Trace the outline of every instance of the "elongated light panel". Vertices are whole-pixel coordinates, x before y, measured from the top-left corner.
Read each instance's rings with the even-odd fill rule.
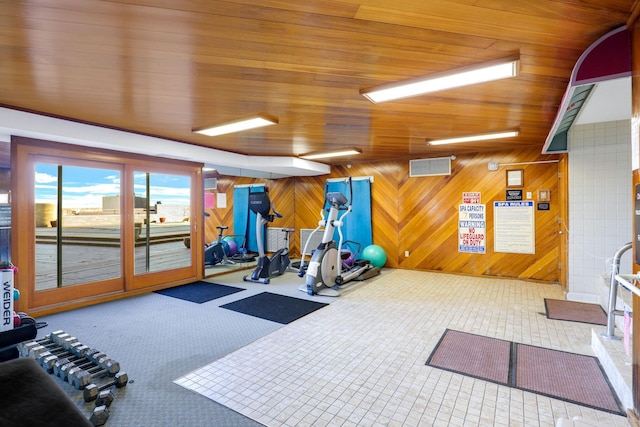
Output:
[[[519,132],[517,131],[507,131],[505,132],[500,132],[488,134],[473,135],[469,136],[444,139],[427,141],[429,145],[438,145],[469,142],[488,140],[505,138],[518,136]]]
[[[362,153],[362,151],[358,149],[354,148],[349,148],[349,149],[330,151],[325,152],[311,153],[300,155],[299,157],[307,160],[311,160],[325,158],[344,156],[351,155],[357,155]]]
[[[366,97],[373,102],[377,103],[419,95],[459,87],[513,77],[517,76],[517,66],[518,60],[507,62],[441,76],[407,81],[405,83],[401,82],[395,85],[382,87],[379,89],[374,89],[361,93]]]
[[[262,117],[257,117],[215,126],[193,131],[197,133],[209,136],[217,136],[261,127],[276,124],[278,122]]]

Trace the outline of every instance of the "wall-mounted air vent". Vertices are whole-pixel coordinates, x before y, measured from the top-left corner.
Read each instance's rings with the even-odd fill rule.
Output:
[[[207,178],[205,179],[204,180],[204,189],[207,190],[213,190],[217,189],[217,178]]]
[[[413,160],[410,161],[410,177],[440,176],[445,175],[451,175],[451,157],[434,158]]]
[[[265,252],[274,252],[281,248],[285,248],[285,233],[283,232],[283,228],[267,227],[266,230],[266,239]]]
[[[323,230],[319,230],[314,234],[312,239],[307,246],[307,251],[306,255],[310,255],[322,242]],[[314,229],[300,229],[300,252],[302,253],[309,238]]]

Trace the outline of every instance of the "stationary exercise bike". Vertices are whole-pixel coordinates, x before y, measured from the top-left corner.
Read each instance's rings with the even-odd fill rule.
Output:
[[[344,219],[352,210],[351,202],[341,192],[328,192],[325,197],[325,204],[320,212],[321,218],[316,229],[311,232],[305,245],[298,275],[301,277],[305,276],[305,284],[299,287],[300,291],[305,291],[309,295],[319,295],[336,297],[341,294],[338,290],[352,280],[364,280],[380,273],[380,269],[374,266],[367,260],[356,260],[351,267],[345,261],[351,255],[342,251],[344,240],[342,230]],[[324,231],[322,241],[312,255],[308,265],[304,266],[304,256],[307,252],[307,247],[314,233],[324,226]],[[328,216],[324,220],[324,207],[328,202],[330,206]],[[339,236],[338,244],[332,239],[336,228]],[[351,181],[349,177],[349,186],[352,192]],[[338,218],[340,211],[345,212]]]
[[[295,230],[288,228],[282,230],[287,234],[285,236],[286,246],[278,250],[269,257],[265,254],[263,238],[263,228],[266,223],[273,222],[275,218],[282,218],[282,214],[276,211],[266,191],[262,192],[249,193],[249,208],[257,215],[256,220],[256,236],[259,255],[258,262],[256,268],[250,276],[244,276],[242,280],[265,284],[270,284],[270,278],[281,275],[288,269],[290,261],[289,254],[289,233]]]
[[[217,237],[216,241],[210,244],[205,244],[204,257],[204,261],[205,265],[209,266],[213,266],[219,264],[235,264],[235,262],[229,259],[226,252],[224,247],[225,243],[223,241],[223,234],[224,230],[228,229],[228,226],[215,226],[219,229],[219,233]]]

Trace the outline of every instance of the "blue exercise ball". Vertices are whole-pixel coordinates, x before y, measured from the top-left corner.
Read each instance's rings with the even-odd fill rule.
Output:
[[[230,246],[228,241],[223,240],[222,239],[221,244],[226,256],[230,256]]]
[[[387,257],[386,253],[382,247],[378,245],[372,244],[365,247],[360,256],[361,259],[367,260],[375,267],[382,268],[386,262]]]

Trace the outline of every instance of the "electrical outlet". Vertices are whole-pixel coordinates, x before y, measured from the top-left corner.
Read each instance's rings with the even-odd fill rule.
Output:
[[[528,199],[532,199],[532,192],[527,192],[526,194],[526,198]]]
[[[409,251],[405,251],[405,257],[409,257]]]

